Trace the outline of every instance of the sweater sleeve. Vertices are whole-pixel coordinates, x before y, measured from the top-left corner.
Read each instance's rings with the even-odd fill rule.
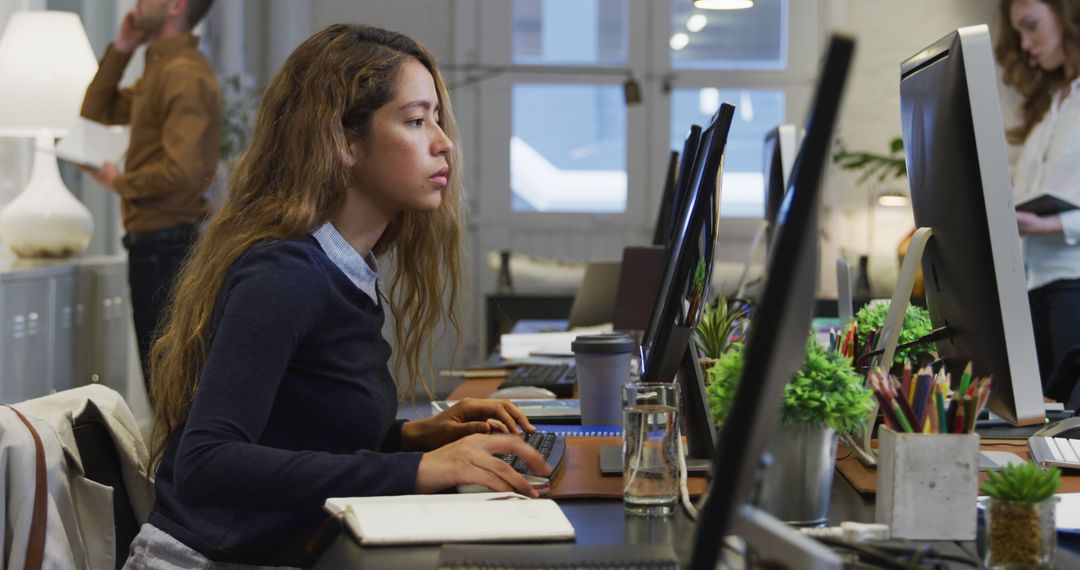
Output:
[[[130,123],[132,88],[119,89],[118,85],[131,58],[131,54],[123,54],[117,51],[110,45],[99,65],[98,71],[88,86],[80,112],[82,117],[108,125],[125,124]]]
[[[302,509],[322,505],[327,497],[401,494],[414,493],[420,454],[360,450],[350,454],[287,450],[258,445],[290,358],[306,335],[316,328],[326,307],[329,288],[325,271],[306,248],[280,243],[275,246],[257,249],[242,256],[227,279],[218,300],[222,314],[211,339],[206,364],[176,452],[174,481],[178,494],[193,505],[250,508]],[[390,431],[401,433],[399,425]]]
[[[1069,210],[1059,214],[1065,241],[1069,246],[1077,245],[1080,241],[1080,210]]]

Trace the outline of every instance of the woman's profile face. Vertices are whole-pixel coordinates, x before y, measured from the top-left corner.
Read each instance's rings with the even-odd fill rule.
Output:
[[[1020,37],[1021,47],[1033,62],[1044,70],[1049,71],[1061,68],[1065,63],[1065,54],[1061,24],[1056,15],[1048,5],[1039,0],[1014,0],[1010,6],[1010,24]]]
[[[396,80],[393,99],[373,112],[369,140],[354,142],[351,146],[354,163],[352,167],[353,187],[391,216],[403,211],[433,211],[439,207],[449,178],[448,158],[454,146],[438,123],[440,110],[438,95],[432,75],[418,60],[411,58],[402,64]]]

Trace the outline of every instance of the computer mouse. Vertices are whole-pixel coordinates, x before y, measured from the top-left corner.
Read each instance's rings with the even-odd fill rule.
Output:
[[[1033,436],[1050,437],[1056,437],[1068,439],[1080,439],[1080,416],[1074,416],[1050,424],[1036,432]]]
[[[490,394],[490,398],[523,399],[555,399],[556,395],[551,390],[536,386],[513,386],[511,387],[501,388]]]

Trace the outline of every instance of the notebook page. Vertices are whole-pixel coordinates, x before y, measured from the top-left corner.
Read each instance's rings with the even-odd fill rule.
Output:
[[[479,500],[475,498],[459,500],[442,500],[427,496],[425,501],[410,499],[403,501],[345,501],[336,504],[345,507],[347,525],[361,543],[375,545],[487,541],[530,541],[569,540],[575,537],[574,528],[554,501],[543,499],[525,500],[509,499]],[[511,493],[497,493],[477,495],[515,495]]]

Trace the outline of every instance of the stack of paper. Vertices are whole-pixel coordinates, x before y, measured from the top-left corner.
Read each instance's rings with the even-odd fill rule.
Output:
[[[547,499],[530,499],[514,492],[491,493],[333,498],[327,499],[324,508],[332,514],[343,514],[347,526],[360,543],[373,545],[498,541],[546,541],[571,540],[575,538],[574,528],[555,502]]]

